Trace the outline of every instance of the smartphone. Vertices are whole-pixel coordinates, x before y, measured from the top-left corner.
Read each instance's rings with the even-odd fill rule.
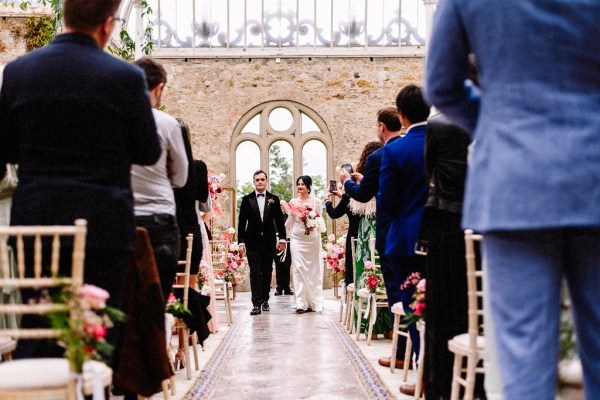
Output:
[[[335,180],[330,180],[329,183],[329,191],[332,193],[336,191],[337,191],[337,181]]]
[[[351,164],[347,163],[348,164],[343,164],[342,167],[343,168],[349,173],[352,174],[354,172]]]

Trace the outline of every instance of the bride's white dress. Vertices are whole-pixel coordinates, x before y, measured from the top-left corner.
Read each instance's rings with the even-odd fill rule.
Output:
[[[315,311],[321,312],[323,309],[323,260],[320,229],[314,228],[307,236],[304,224],[297,216],[290,212],[286,224],[286,228],[287,234],[290,239],[290,247],[292,276],[295,293],[296,308],[306,310],[310,308]],[[310,196],[306,201],[302,201],[298,198],[291,199],[290,203],[299,206],[308,206],[322,216],[322,207],[320,202],[316,201],[314,197]]]

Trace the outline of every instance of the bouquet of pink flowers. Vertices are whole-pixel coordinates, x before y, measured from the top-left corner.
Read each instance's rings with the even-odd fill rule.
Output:
[[[297,221],[301,221],[304,225],[305,231],[305,235],[308,235],[314,230],[321,227],[323,224],[321,217],[317,212],[310,207],[306,206],[299,206],[292,203],[287,203],[284,207],[288,212],[292,212],[295,216]]]
[[[110,297],[108,292],[101,288],[86,284],[76,292],[70,289],[65,289],[57,295],[57,303],[65,303],[70,311],[52,313],[49,316],[52,328],[62,331],[57,343],[65,348],[65,355],[75,372],[82,372],[84,362],[88,360],[104,361],[112,352],[112,346],[104,340],[108,329],[112,327],[114,322],[125,320],[125,314],[117,309],[106,306],[106,300]]]
[[[364,264],[364,270],[360,278],[360,284],[362,288],[367,288],[371,293],[380,292],[380,293],[385,292],[385,286],[383,278],[380,269],[374,264],[370,261],[366,261]]]
[[[326,256],[326,265],[328,269],[331,269],[338,279],[343,279],[345,275],[345,251],[344,246],[346,237],[344,236],[337,240],[336,239],[335,235],[332,234],[328,236],[328,242],[325,246]]]
[[[221,216],[223,213],[223,211],[220,203],[218,194],[220,194],[223,190],[222,186],[222,182],[225,178],[225,174],[214,174],[208,177],[208,181],[209,193],[212,205],[212,209],[216,215]]]

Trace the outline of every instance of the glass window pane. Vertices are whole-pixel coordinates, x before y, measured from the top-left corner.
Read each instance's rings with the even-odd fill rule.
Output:
[[[247,15],[247,24],[245,33],[246,35],[246,47],[262,47],[262,23],[261,21],[262,17],[261,2],[256,0],[247,0],[247,7],[246,11]]]
[[[384,7],[385,0],[369,0],[369,6],[367,18],[367,34],[369,43],[369,46],[381,46],[385,45],[384,39],[386,37],[384,28],[385,24],[386,15]]]
[[[257,113],[251,120],[246,123],[246,125],[242,128],[241,133],[252,133],[258,135],[260,134],[260,119],[261,113]]]
[[[314,46],[314,34],[315,30],[314,25],[314,0],[298,0],[299,4],[299,47],[310,47]]]
[[[269,114],[269,123],[272,128],[277,131],[285,131],[289,129],[292,125],[293,121],[293,116],[291,112],[287,108],[281,107],[277,107],[272,110]]]
[[[288,201],[294,196],[294,182],[293,159],[293,151],[292,146],[289,142],[282,140],[278,140],[272,144],[269,150],[269,165],[270,191],[284,200]]]
[[[302,134],[314,132],[321,132],[320,128],[318,126],[312,118],[304,113],[301,113],[301,128]]]
[[[236,159],[236,181],[237,205],[236,209],[239,209],[242,197],[254,189],[252,182],[254,172],[260,169],[260,150],[258,144],[248,140],[247,141],[243,141],[237,146],[235,155]]]
[[[244,32],[244,0],[230,0],[229,33],[229,47],[243,47],[244,42],[243,38]],[[226,30],[226,26],[222,26],[221,29],[224,33]]]
[[[322,141],[312,139],[306,142],[302,149],[302,174],[311,176],[313,183],[313,192],[318,199],[322,199],[323,197],[327,181],[327,150]]]
[[[316,21],[317,27],[317,46],[325,46],[329,47],[332,36],[331,35],[331,4],[333,0],[319,0],[317,3],[317,17]],[[339,32],[338,34],[338,40],[339,38]]]

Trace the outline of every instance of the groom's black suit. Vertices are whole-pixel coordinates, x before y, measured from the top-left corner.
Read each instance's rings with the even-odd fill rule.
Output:
[[[250,270],[250,279],[252,295],[252,302],[255,307],[259,307],[269,300],[270,285],[272,273],[273,256],[277,249],[277,238],[284,240],[286,239],[285,227],[283,223],[283,215],[281,211],[280,202],[278,197],[266,191],[263,218],[261,219],[256,190],[242,198],[239,215],[238,228],[238,239],[240,244],[245,244]]]

